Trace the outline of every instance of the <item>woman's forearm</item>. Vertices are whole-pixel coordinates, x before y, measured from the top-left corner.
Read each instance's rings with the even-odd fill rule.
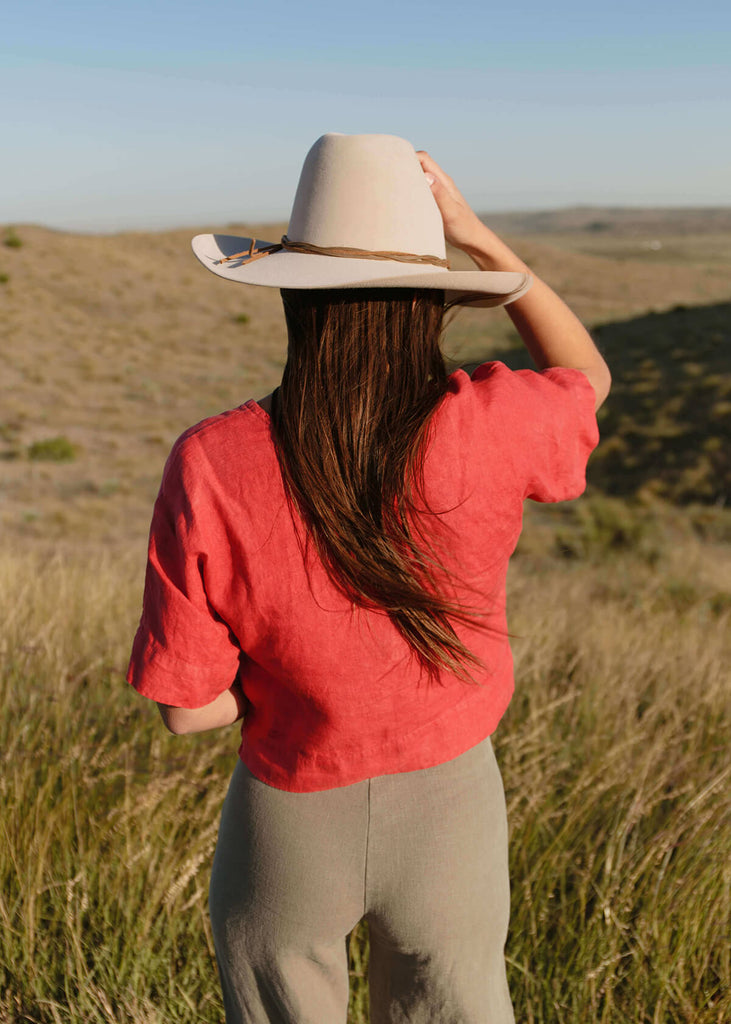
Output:
[[[194,733],[227,726],[242,718],[245,710],[246,700],[238,680],[227,690],[223,692],[209,704],[195,709],[188,709],[157,703],[161,716],[167,728],[176,735]]]
[[[611,380],[608,368],[587,330],[573,312],[547,284],[533,274],[533,284],[526,294],[505,308],[539,369],[554,366],[572,367],[583,371],[592,384],[596,394],[596,408],[600,406],[608,394]],[[464,248],[481,270],[515,271],[532,273],[525,263],[487,227],[481,223],[474,230],[474,237]]]

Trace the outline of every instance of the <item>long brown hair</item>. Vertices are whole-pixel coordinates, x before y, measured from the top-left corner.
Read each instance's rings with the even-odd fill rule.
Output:
[[[281,290],[289,337],[287,365],[273,404],[273,428],[287,494],[295,503],[331,579],[356,605],[385,610],[431,678],[444,668],[468,679],[467,666],[481,663],[456,635],[452,621],[475,622],[474,617],[446,595],[449,578],[428,539],[428,511],[421,492],[430,418],[447,390],[448,378],[440,346],[445,299],[442,291],[402,289],[352,289],[348,290]]]

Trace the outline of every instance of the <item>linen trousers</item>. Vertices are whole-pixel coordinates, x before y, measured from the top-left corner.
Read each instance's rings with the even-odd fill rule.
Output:
[[[346,936],[364,916],[368,920],[370,939],[369,979],[372,1024],[511,1024],[514,1019],[507,985],[503,950],[510,916],[505,795],[489,738],[453,760],[428,769],[376,777],[336,789],[310,793],[290,793],[260,782],[239,760],[225,800],[211,878],[210,910],[227,1024],[346,1024],[349,988]]]

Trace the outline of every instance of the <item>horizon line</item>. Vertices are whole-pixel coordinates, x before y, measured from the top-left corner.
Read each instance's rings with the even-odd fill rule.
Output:
[[[593,210],[614,213],[626,211],[662,213],[731,212],[731,203],[709,203],[648,205],[644,203],[603,204],[587,202],[553,206],[504,208],[477,212],[480,219],[516,216],[532,216]],[[38,228],[59,233],[99,235],[112,235],[130,233],[163,233],[169,231],[196,230],[202,224],[216,224],[226,227],[250,224],[260,226],[287,224],[287,218],[267,218],[263,220],[252,218],[224,221],[202,220],[194,224],[182,222],[144,226],[136,223],[116,226],[90,227],[76,227],[31,220],[18,220],[0,221],[0,230],[27,228]]]

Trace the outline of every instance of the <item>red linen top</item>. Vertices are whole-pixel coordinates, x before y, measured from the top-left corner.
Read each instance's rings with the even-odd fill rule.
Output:
[[[254,400],[190,428],[175,444],[167,461],[152,520],[142,619],[134,643],[127,679],[142,695],[170,705],[195,709],[212,701],[239,676],[248,705],[242,724],[241,758],[256,777],[280,789],[307,792],[338,787],[373,776],[429,767],[457,756],[493,733],[513,694],[513,671],[505,615],[505,583],[508,561],[521,532],[523,500],[556,501],[577,497],[585,487],[585,463],[598,438],[592,386],[579,370],[513,371],[497,362],[482,365],[471,378],[461,370],[450,376],[448,392],[434,414],[424,469],[424,493],[429,507],[428,528],[443,562],[459,580],[454,594],[484,613],[484,628],[456,627],[461,637],[485,664],[471,684],[445,673],[430,683],[386,614],[352,605],[332,583],[286,499],[267,414]]]

